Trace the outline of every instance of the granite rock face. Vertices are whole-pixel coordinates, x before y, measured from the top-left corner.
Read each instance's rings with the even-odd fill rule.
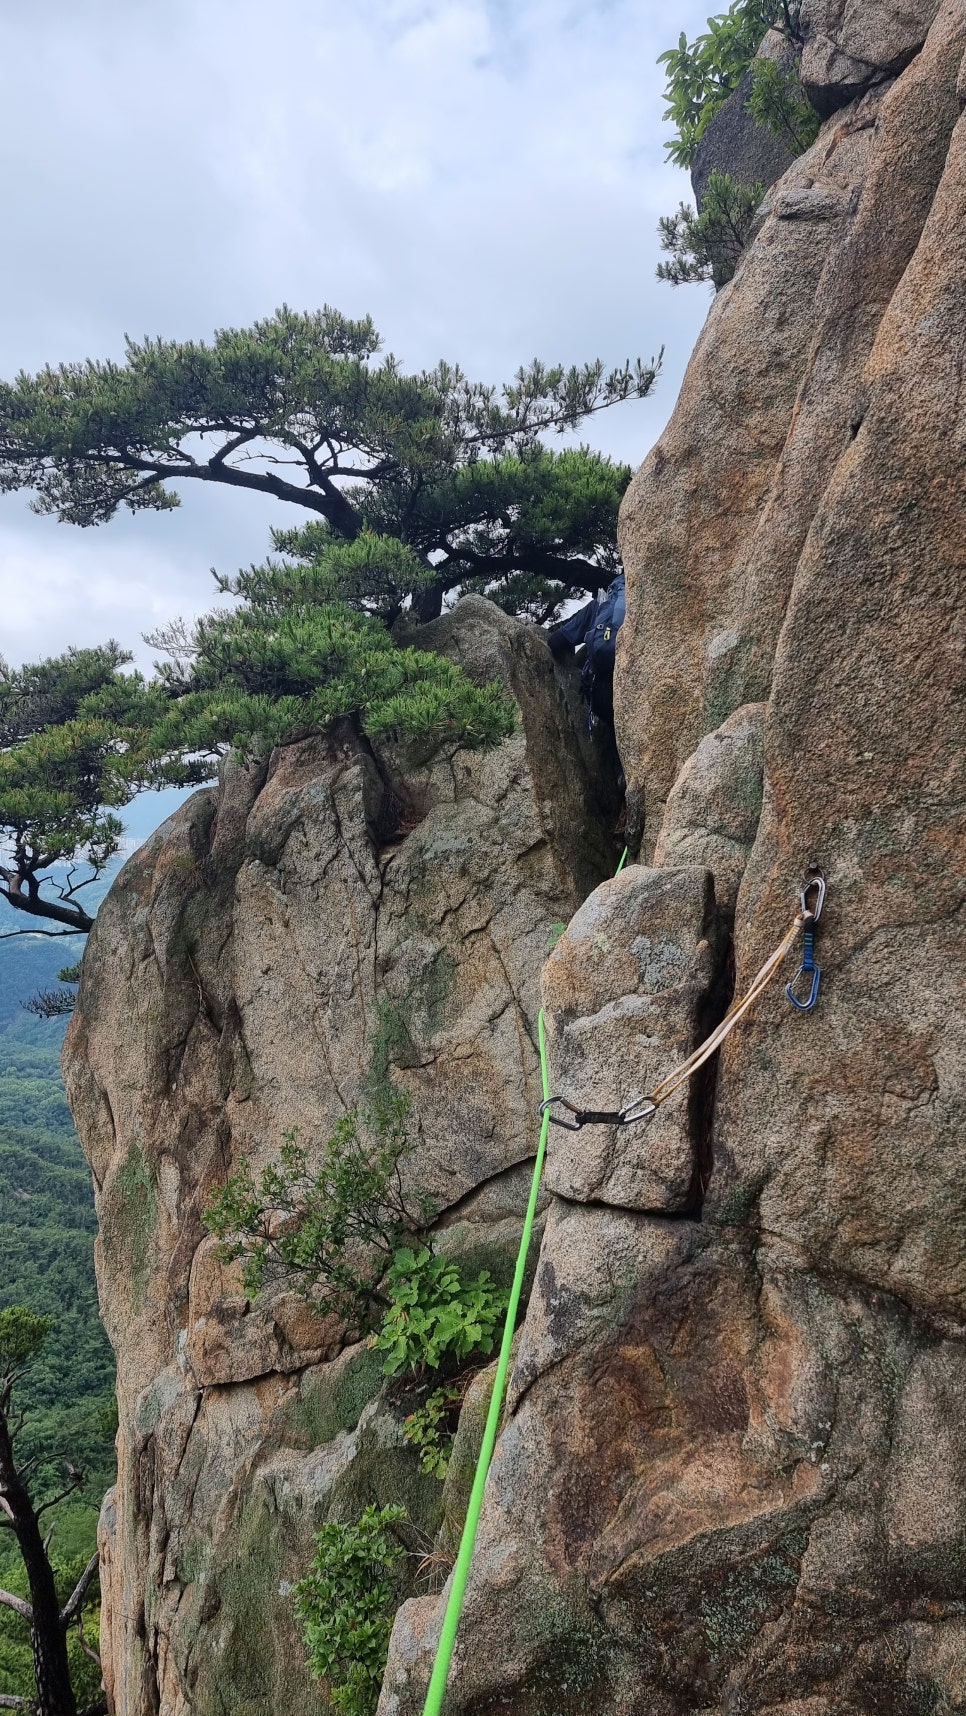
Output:
[[[940,9],[940,0],[886,0],[870,5],[864,0],[802,0],[801,25],[805,43],[802,64],[802,81],[819,112],[826,116],[851,101],[857,95],[902,71],[919,52],[928,30]]]
[[[739,887],[760,820],[763,791],[763,743],[765,704],[749,704],[738,709],[714,732],[706,736],[681,771],[670,793],[654,850],[654,865],[701,864],[713,873],[717,906],[733,919]]]
[[[815,145],[770,189],[742,265],[715,301],[666,432],[629,487],[622,521],[630,607],[618,647],[617,727],[642,857],[616,877],[570,705],[538,637],[472,600],[434,628],[431,642],[515,690],[522,730],[496,754],[423,757],[362,745],[349,729],[279,753],[263,776],[229,771],[219,794],[201,794],[123,871],[92,935],[65,1065],[98,1189],[101,1302],[120,1359],[120,1479],[103,1521],[107,1678],[122,1716],[308,1716],[329,1706],[302,1666],[290,1596],[318,1521],[400,1498],[428,1537],[463,1506],[486,1401],[483,1375],[468,1395],[446,1491],[418,1472],[368,1351],[282,1293],[251,1305],[203,1234],[204,1203],[242,1154],[260,1165],[290,1126],[315,1140],[378,1079],[407,1091],[419,1134],[410,1172],[440,1203],[449,1246],[501,1268],[518,1235],[540,1100],[534,1031],[542,966],[553,1088],[581,1107],[613,1111],[667,1076],[747,986],[791,923],[807,864],[818,861],[830,885],[816,944],[824,980],[815,1012],[792,1013],[777,980],[692,1086],[639,1128],[595,1124],[551,1137],[545,1225],[482,1514],[444,1712],[457,1716],[949,1716],[966,1708],[966,981],[966,133],[964,3],[805,1],[806,77],[826,121]],[[420,1716],[443,1613],[441,1597],[423,1591],[398,1610],[379,1716]],[[550,924],[570,920],[548,959]]]
[[[635,1196],[643,1174],[660,1172],[667,1142],[656,1126],[554,1138],[548,1168],[554,1195],[486,1498],[450,1682],[446,1716],[568,1716],[941,1716],[966,1709],[966,1193],[963,1174],[966,977],[966,392],[966,11],[961,2],[920,6],[805,3],[810,85],[828,119],[815,145],[771,190],[749,252],[713,307],[667,430],[628,490],[622,527],[630,606],[618,649],[617,726],[630,789],[643,813],[645,866],[603,887],[583,906],[545,969],[554,1090],[596,1090],[601,1108],[650,1083],[704,1028],[684,986],[676,1019],[645,1035],[643,1021],[661,988],[637,956],[650,937],[670,961],[698,947],[700,913],[682,907],[698,876],[714,889],[715,967],[740,996],[789,924],[808,862],[820,862],[830,887],[816,942],[824,979],[816,1011],[793,1014],[777,981],[721,1050],[705,1127],[676,1133],[697,1177],[701,1208]],[[440,1618],[426,1599],[400,1612],[379,1716],[418,1716]],[[595,1077],[578,1083],[591,1043]]]
[[[717,295],[693,356],[670,425],[633,480],[623,505],[622,540],[628,576],[629,614],[619,640],[618,736],[632,799],[643,818],[646,850],[652,850],[669,790],[699,742],[744,703],[763,701],[769,694],[777,645],[798,563],[823,492],[865,417],[871,371],[867,367],[885,315],[918,247],[936,199],[958,116],[957,78],[964,48],[962,8],[951,3],[940,11],[924,45],[900,78],[870,91],[843,109],[764,199],[758,232],[731,282]],[[825,589],[821,599],[833,622],[838,591]]]
[[[323,1144],[339,1117],[388,1085],[408,1095],[415,1148],[405,1173],[440,1208],[445,1250],[504,1271],[516,1248],[540,1119],[536,1035],[539,977],[554,921],[566,920],[617,860],[599,820],[566,693],[539,634],[471,597],[419,639],[458,658],[479,681],[499,679],[518,699],[518,732],[493,753],[372,748],[346,726],[324,739],[283,748],[261,772],[229,767],[219,789],[198,794],[123,868],[92,932],[64,1061],[70,1097],[94,1173],[100,1226],[97,1254],[102,1313],[119,1357],[119,1482],[103,1517],[106,1677],[118,1716],[201,1716],[323,1711],[328,1703],[309,1677],[290,1594],[323,1519],[355,1517],[367,1501],[404,1501],[415,1524],[431,1537],[439,1522],[440,1484],[422,1475],[400,1429],[406,1407],[381,1404],[376,1360],[294,1294],[272,1291],[250,1303],[235,1268],[221,1265],[202,1221],[207,1202],[243,1157],[258,1170],[294,1128],[305,1145]]]
[[[704,1033],[722,973],[722,937],[710,872],[700,868],[631,868],[599,888],[575,915],[545,967],[543,985],[549,1058],[570,1103],[582,1110],[624,1110],[674,1070]],[[593,1123],[576,1132],[554,1127],[548,1147],[544,1185],[566,1198],[599,1201],[630,1209],[681,1211],[696,1207],[706,1093],[701,1083],[672,1097],[646,1129]],[[566,1122],[567,1110],[554,1111]]]

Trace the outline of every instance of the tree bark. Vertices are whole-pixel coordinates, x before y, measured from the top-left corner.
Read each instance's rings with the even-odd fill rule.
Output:
[[[36,1513],[16,1468],[13,1447],[5,1412],[0,1409],[0,1493],[17,1539],[27,1573],[31,1602],[31,1643],[37,1687],[36,1716],[77,1716],[77,1706],[70,1678],[65,1628],[62,1623],[53,1574]]]
[[[42,917],[69,926],[78,933],[87,933],[93,928],[94,920],[80,905],[65,906],[55,901],[34,897],[23,891],[22,878],[15,873],[5,869],[0,872],[0,877],[7,886],[0,888],[0,893],[12,908],[34,917]]]

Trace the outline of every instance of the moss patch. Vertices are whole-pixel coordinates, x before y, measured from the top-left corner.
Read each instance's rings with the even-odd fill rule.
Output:
[[[112,1189],[113,1197],[115,1234],[130,1264],[132,1286],[139,1297],[145,1293],[151,1268],[152,1241],[156,1227],[158,1210],[156,1192],[140,1145],[133,1144],[115,1176]]]
[[[293,1448],[308,1451],[330,1442],[341,1432],[354,1430],[366,1405],[378,1395],[384,1383],[380,1359],[363,1344],[349,1350],[332,1363],[314,1367],[303,1374],[297,1391],[285,1403],[279,1414],[278,1429],[280,1441]]]

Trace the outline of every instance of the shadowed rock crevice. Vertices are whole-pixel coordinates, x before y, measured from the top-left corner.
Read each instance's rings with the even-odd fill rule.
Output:
[[[722,1054],[718,1050],[690,1079],[688,1089],[688,1122],[692,1147],[693,1173],[684,1211],[690,1218],[699,1220],[714,1169],[714,1115]],[[733,944],[730,937],[724,942],[721,959],[714,979],[696,1011],[696,1030],[694,1048],[704,1042],[725,1016],[734,998],[735,961]]]

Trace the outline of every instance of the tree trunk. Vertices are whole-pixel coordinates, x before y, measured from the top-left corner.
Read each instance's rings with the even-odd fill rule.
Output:
[[[437,580],[431,585],[413,598],[413,610],[420,623],[425,624],[440,617],[445,592],[452,586],[450,581]]]
[[[70,1679],[65,1629],[62,1624],[54,1579],[37,1516],[16,1468],[11,1440],[5,1414],[0,1410],[0,1490],[5,1500],[27,1573],[32,1607],[31,1642],[37,1687],[36,1716],[77,1716],[77,1706]]]

